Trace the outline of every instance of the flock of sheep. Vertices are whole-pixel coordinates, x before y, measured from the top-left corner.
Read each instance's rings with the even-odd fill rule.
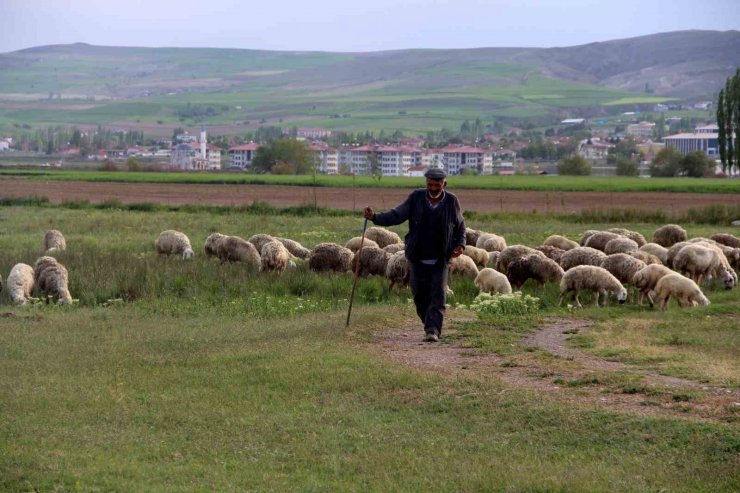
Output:
[[[572,292],[577,306],[581,306],[579,294],[584,291],[593,291],[596,306],[602,298],[605,303],[610,292],[621,302],[627,301],[627,285],[639,290],[637,302],[641,304],[646,296],[652,308],[657,298],[664,310],[670,298],[675,298],[680,306],[708,305],[709,301],[699,286],[712,279],[719,279],[728,290],[738,284],[735,269],[740,268],[740,239],[724,232],[708,238],[688,238],[686,231],[678,225],[669,224],[656,229],[651,244],[639,233],[620,228],[604,231],[588,230],[577,242],[559,235],[551,235],[540,246],[508,245],[503,236],[467,228],[465,253],[450,261],[449,275],[460,275],[471,278],[480,292],[510,293],[532,278],[541,288],[546,282],[560,282],[559,304]],[[204,253],[223,262],[239,262],[251,265],[263,272],[282,273],[300,263],[306,263],[312,271],[358,272],[361,276],[375,275],[388,277],[391,287],[408,285],[410,271],[402,240],[395,232],[379,227],[369,227],[363,237],[352,237],[344,246],[334,243],[320,243],[309,250],[294,240],[262,234],[255,235],[247,239],[212,232],[205,240]],[[44,245],[47,255],[38,259],[33,267],[20,263],[12,268],[6,283],[12,302],[27,304],[34,290],[47,299],[56,299],[62,304],[71,302],[66,268],[48,254],[67,248],[64,236],[56,229],[45,234]],[[155,251],[161,255],[176,255],[188,260],[195,255],[189,239],[183,232],[168,230],[161,232],[155,243]]]

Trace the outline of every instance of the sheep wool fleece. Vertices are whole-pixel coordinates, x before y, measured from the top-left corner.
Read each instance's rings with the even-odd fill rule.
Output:
[[[417,313],[424,325],[425,332],[441,335],[445,309],[448,272],[448,264],[455,246],[465,246],[465,225],[457,197],[445,190],[444,198],[433,207],[426,198],[426,190],[422,189],[411,193],[405,202],[389,212],[374,214],[373,223],[382,226],[400,225],[404,221],[409,220],[409,231],[405,239],[406,248],[405,253],[409,261],[411,277],[410,282]]]

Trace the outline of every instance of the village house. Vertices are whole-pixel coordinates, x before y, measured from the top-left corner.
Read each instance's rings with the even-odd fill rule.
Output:
[[[602,161],[607,159],[609,150],[616,145],[604,142],[597,138],[592,139],[585,139],[580,142],[577,150],[577,154],[590,161]]]

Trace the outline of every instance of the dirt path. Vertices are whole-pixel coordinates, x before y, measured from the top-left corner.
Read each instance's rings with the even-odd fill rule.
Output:
[[[588,322],[580,320],[549,318],[536,330],[522,339],[524,344],[541,350],[555,357],[552,361],[530,352],[521,353],[511,356],[501,356],[464,347],[458,331],[454,327],[468,320],[462,319],[449,320],[450,329],[439,344],[421,343],[422,334],[416,319],[409,318],[396,330],[378,333],[368,349],[401,365],[451,376],[478,378],[498,377],[506,386],[536,392],[538,396],[572,404],[646,415],[668,416],[705,421],[728,421],[734,418],[733,408],[740,406],[740,390],[700,384],[691,380],[663,376],[651,371],[594,357],[567,346],[567,338],[577,331],[584,332],[589,330]],[[609,375],[631,375],[639,380],[640,386],[633,391],[627,391],[608,381]]]
[[[364,189],[265,185],[117,183],[61,181],[39,181],[13,177],[1,177],[0,182],[0,197],[23,197],[33,195],[46,197],[54,203],[75,199],[83,199],[95,203],[116,198],[124,203],[147,202],[175,205],[190,203],[218,205],[248,205],[258,201],[281,207],[315,204],[321,207],[344,209],[359,209],[368,205],[380,210],[391,208],[404,200],[409,193],[409,189]],[[715,204],[740,204],[740,194],[698,194],[694,193],[640,192],[611,193],[607,192],[561,192],[494,190],[455,190],[464,209],[490,213],[503,211],[568,213],[597,208],[632,208],[678,210]]]

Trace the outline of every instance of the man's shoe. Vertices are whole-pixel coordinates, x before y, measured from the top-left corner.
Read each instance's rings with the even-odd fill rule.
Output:
[[[439,338],[436,333],[432,332],[427,332],[424,338],[424,342],[438,342]]]

